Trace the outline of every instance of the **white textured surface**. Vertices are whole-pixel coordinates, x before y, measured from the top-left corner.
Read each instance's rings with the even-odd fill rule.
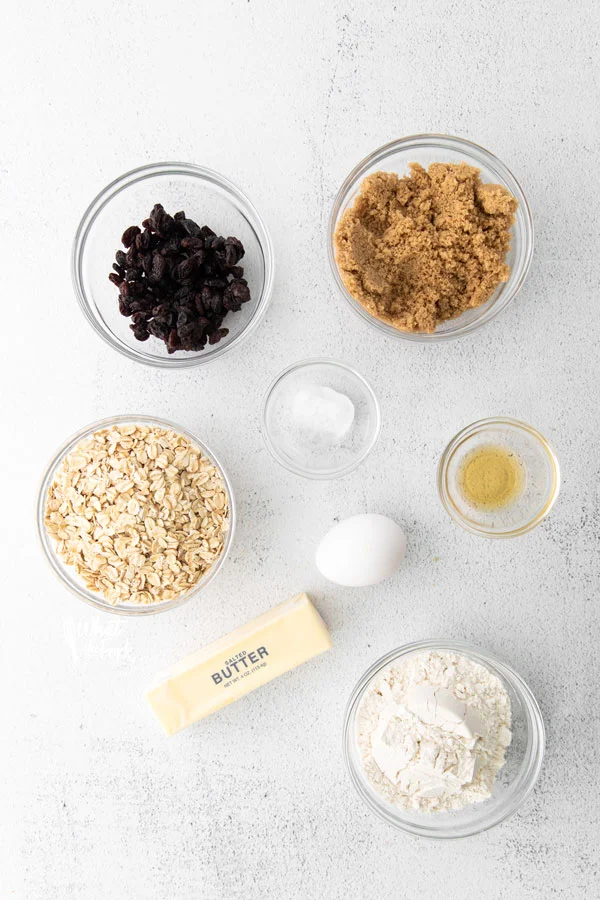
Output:
[[[598,543],[599,535],[598,284],[598,11],[593,1],[305,2],[59,3],[11,3],[3,28],[0,175],[2,221],[4,562],[2,618],[3,709],[0,896],[5,900],[105,900],[217,900],[243,895],[269,900],[427,897],[436,900],[591,898],[598,891],[598,807],[591,796],[598,769]],[[537,230],[535,258],[527,284],[512,306],[480,334],[435,347],[402,344],[380,337],[348,312],[331,287],[324,253],[326,213],[342,177],[366,153],[389,139],[420,131],[448,131],[479,141],[512,167],[531,202]],[[249,193],[273,230],[277,267],[276,291],[267,317],[252,341],[211,368],[178,374],[147,370],[118,357],[94,335],[76,308],[69,276],[70,244],[80,213],[99,188],[130,167],[166,157],[203,163],[222,171]],[[370,816],[353,794],[342,765],[340,737],[344,703],[356,679],[374,659],[398,643],[438,634],[471,640],[502,655],[522,673],[539,698],[548,727],[548,755],[537,791],[518,816],[476,840],[441,846],[404,838]],[[77,603],[52,577],[34,541],[32,518],[36,486],[45,462],[66,436],[96,417],[128,411],[159,414],[188,425],[225,457],[236,485],[241,521],[232,559],[200,601],[146,621],[113,619]],[[165,740],[138,698],[156,670],[301,589],[311,591],[333,631],[335,651],[172,740]],[[539,427],[554,443],[565,471],[562,497],[547,524],[516,542],[484,542],[452,526],[436,497],[435,466],[444,444],[462,425],[495,413],[514,414]],[[371,380],[383,406],[381,441],[365,465],[339,483],[307,483],[278,468],[264,450],[258,428],[258,401],[271,378],[292,360],[325,353],[353,363]],[[409,548],[402,572],[383,586],[355,591],[327,586],[312,565],[315,543],[336,518],[369,510],[394,515],[408,531]]]

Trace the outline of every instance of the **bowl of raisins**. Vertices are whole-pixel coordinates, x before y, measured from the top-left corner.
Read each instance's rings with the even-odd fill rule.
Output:
[[[151,164],[130,171],[107,186],[89,205],[76,232],[72,255],[72,271],[76,297],[89,324],[111,346],[132,360],[159,367],[178,368],[206,364],[237,346],[255,330],[266,311],[272,291],[274,271],[272,242],[263,220],[248,198],[230,181],[214,171],[195,165],[175,162]]]

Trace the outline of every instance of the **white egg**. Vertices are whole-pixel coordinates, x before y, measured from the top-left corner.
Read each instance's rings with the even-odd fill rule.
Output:
[[[330,581],[343,586],[357,587],[377,584],[394,573],[400,565],[404,557],[406,548],[406,537],[401,527],[393,520],[385,516],[377,514],[361,514],[346,519],[330,529],[321,540],[316,553],[316,565],[321,574]]]

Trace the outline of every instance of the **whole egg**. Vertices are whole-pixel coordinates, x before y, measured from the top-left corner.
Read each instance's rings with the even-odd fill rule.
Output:
[[[321,574],[330,581],[343,586],[358,587],[377,584],[391,575],[398,569],[404,557],[406,548],[406,537],[404,531],[394,520],[379,514],[359,514],[346,519],[332,527],[325,535],[318,546],[316,554],[316,565]]]

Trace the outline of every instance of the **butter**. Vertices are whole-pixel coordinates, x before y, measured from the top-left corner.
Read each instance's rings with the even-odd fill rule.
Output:
[[[204,648],[186,657],[160,676],[158,682],[146,695],[152,709],[167,735],[171,735],[217,711],[286,672],[330,648],[331,640],[328,631],[319,614],[306,594],[302,594],[278,606]]]

